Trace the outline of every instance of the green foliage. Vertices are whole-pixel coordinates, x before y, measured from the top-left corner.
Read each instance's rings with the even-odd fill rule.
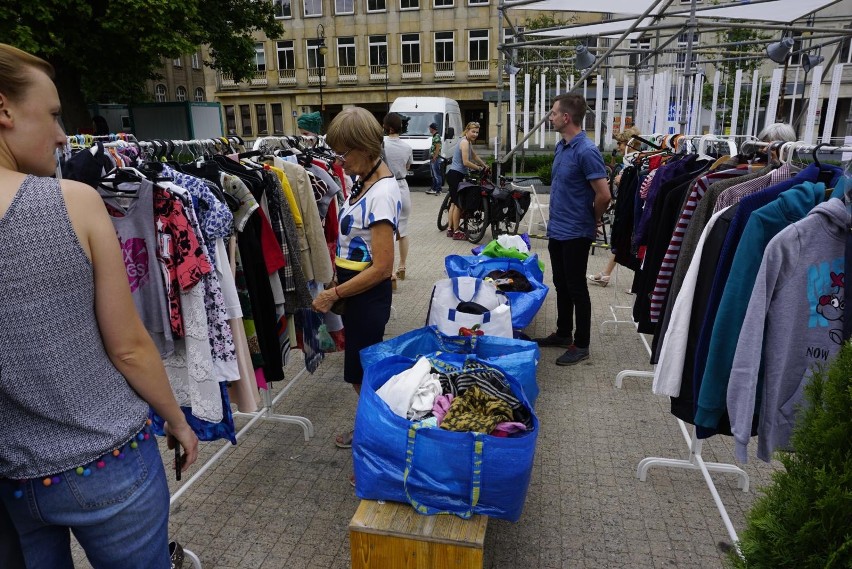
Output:
[[[538,178],[541,179],[543,185],[547,186],[551,185],[552,179],[552,159],[549,163],[543,164],[538,167],[535,171]]]
[[[760,67],[765,59],[765,44],[744,44],[740,42],[769,39],[770,36],[758,30],[742,29],[730,29],[717,33],[717,44],[737,44],[735,45],[720,45],[715,51],[703,52],[703,57],[708,60],[725,59],[730,60],[712,64],[716,71],[724,73],[718,95],[718,107],[723,129],[730,126],[734,104],[739,105],[739,125],[744,124],[747,119],[751,95],[750,90],[742,89],[738,101],[733,101],[735,72],[741,68],[743,72],[743,84],[750,83],[754,70]],[[713,84],[711,80],[704,84],[702,98],[704,107],[710,110],[712,103]],[[760,94],[761,99],[767,95],[770,86],[765,85]]]
[[[547,85],[553,86],[558,73],[563,83],[570,74],[578,75],[574,67],[574,59],[576,40],[564,40],[551,42],[547,46],[559,46],[560,50],[543,49],[544,46],[529,46],[518,48],[514,58],[516,63],[532,62],[530,65],[521,66],[521,70],[518,74],[518,93],[522,95],[524,91],[524,74],[528,72],[531,76],[531,91],[535,83],[539,83],[541,74],[545,73]],[[523,25],[525,32],[542,29],[569,25],[576,22],[576,16],[564,17],[556,17],[548,12],[524,20]],[[519,36],[518,41],[528,41],[542,38],[541,36]],[[540,65],[532,64],[537,61],[548,61]]]
[[[145,98],[144,84],[161,64],[161,57],[171,58],[196,51],[200,45],[209,44],[212,60],[205,64],[234,74],[238,79],[247,77],[253,69],[254,47],[253,31],[262,30],[271,40],[282,36],[283,31],[279,22],[274,19],[272,3],[249,0],[68,0],[42,0],[38,2],[0,2],[0,37],[5,42],[45,58],[55,66],[63,105],[68,101],[109,102],[133,102]],[[81,93],[68,93],[74,89]]]
[[[852,344],[846,342],[836,360],[827,371],[821,370],[814,374],[805,390],[806,407],[799,411],[797,424],[791,440],[792,452],[781,452],[778,457],[786,469],[775,474],[772,483],[755,503],[747,519],[748,527],[740,535],[740,547],[745,559],[732,555],[730,563],[733,567],[753,569],[776,569],[845,568],[852,567],[852,411]]]

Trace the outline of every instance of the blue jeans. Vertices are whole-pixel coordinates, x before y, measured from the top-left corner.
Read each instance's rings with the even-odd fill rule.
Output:
[[[98,469],[97,462],[87,466],[92,474],[88,476],[78,475],[74,469],[58,474],[59,482],[45,487],[41,478],[22,482],[6,480],[0,481],[0,497],[18,531],[28,569],[73,569],[69,530],[73,531],[94,569],[169,569],[168,531],[169,493],[161,456],[154,435],[147,440],[138,441],[136,450],[128,444],[122,448],[123,459],[109,454],[102,458],[104,466]]]
[[[439,192],[441,191],[444,181],[442,168],[441,166],[443,161],[439,159],[437,160],[430,160],[430,167],[432,175],[432,190]]]

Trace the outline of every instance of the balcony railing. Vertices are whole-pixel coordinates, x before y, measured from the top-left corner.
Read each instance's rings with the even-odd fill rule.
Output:
[[[357,66],[338,66],[338,83],[343,84],[352,84],[357,83],[358,78],[357,75]]]
[[[313,68],[308,68],[308,81],[309,85],[315,86],[320,85],[321,81],[324,86],[326,79],[325,67],[315,67]]]
[[[454,62],[435,62],[435,79],[453,79],[455,76]]]
[[[387,68],[383,65],[370,65],[370,81],[375,82],[384,83],[387,79]]]
[[[402,64],[402,71],[401,78],[404,80],[419,80],[422,76],[421,67],[421,63],[411,63],[409,64]]]
[[[489,75],[489,60],[474,60],[469,62],[469,77],[474,78],[487,78]]]
[[[238,84],[234,81],[233,74],[227,73],[219,73],[219,89],[234,89],[238,88]]]
[[[281,85],[293,86],[296,85],[296,73],[295,69],[278,69],[278,84]]]
[[[253,87],[265,87],[268,85],[268,81],[267,72],[259,70],[254,72],[250,78],[250,85]]]

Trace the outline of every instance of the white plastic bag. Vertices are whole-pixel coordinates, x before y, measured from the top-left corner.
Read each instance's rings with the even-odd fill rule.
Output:
[[[477,324],[485,335],[513,338],[510,304],[507,297],[498,291],[494,284],[474,277],[464,276],[440,280],[434,286],[426,325],[435,325],[444,335],[459,336],[463,328],[470,329]],[[486,312],[480,314],[472,314],[459,310],[460,303],[474,303],[483,306]]]

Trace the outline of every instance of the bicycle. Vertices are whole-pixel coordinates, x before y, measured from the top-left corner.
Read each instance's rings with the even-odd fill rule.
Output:
[[[508,187],[505,178],[501,176],[499,186],[494,187],[490,194],[491,206],[491,222],[492,238],[496,239],[502,234],[517,235],[521,222],[531,203],[531,191]]]
[[[488,186],[489,170],[484,173],[472,172],[459,184],[458,193],[459,204],[462,211],[462,216],[460,229],[464,232],[467,240],[472,243],[478,243],[482,240],[489,225],[490,219],[491,202],[488,196],[493,188]],[[449,226],[450,195],[448,191],[439,209],[437,220],[437,228],[441,231],[445,231]]]

